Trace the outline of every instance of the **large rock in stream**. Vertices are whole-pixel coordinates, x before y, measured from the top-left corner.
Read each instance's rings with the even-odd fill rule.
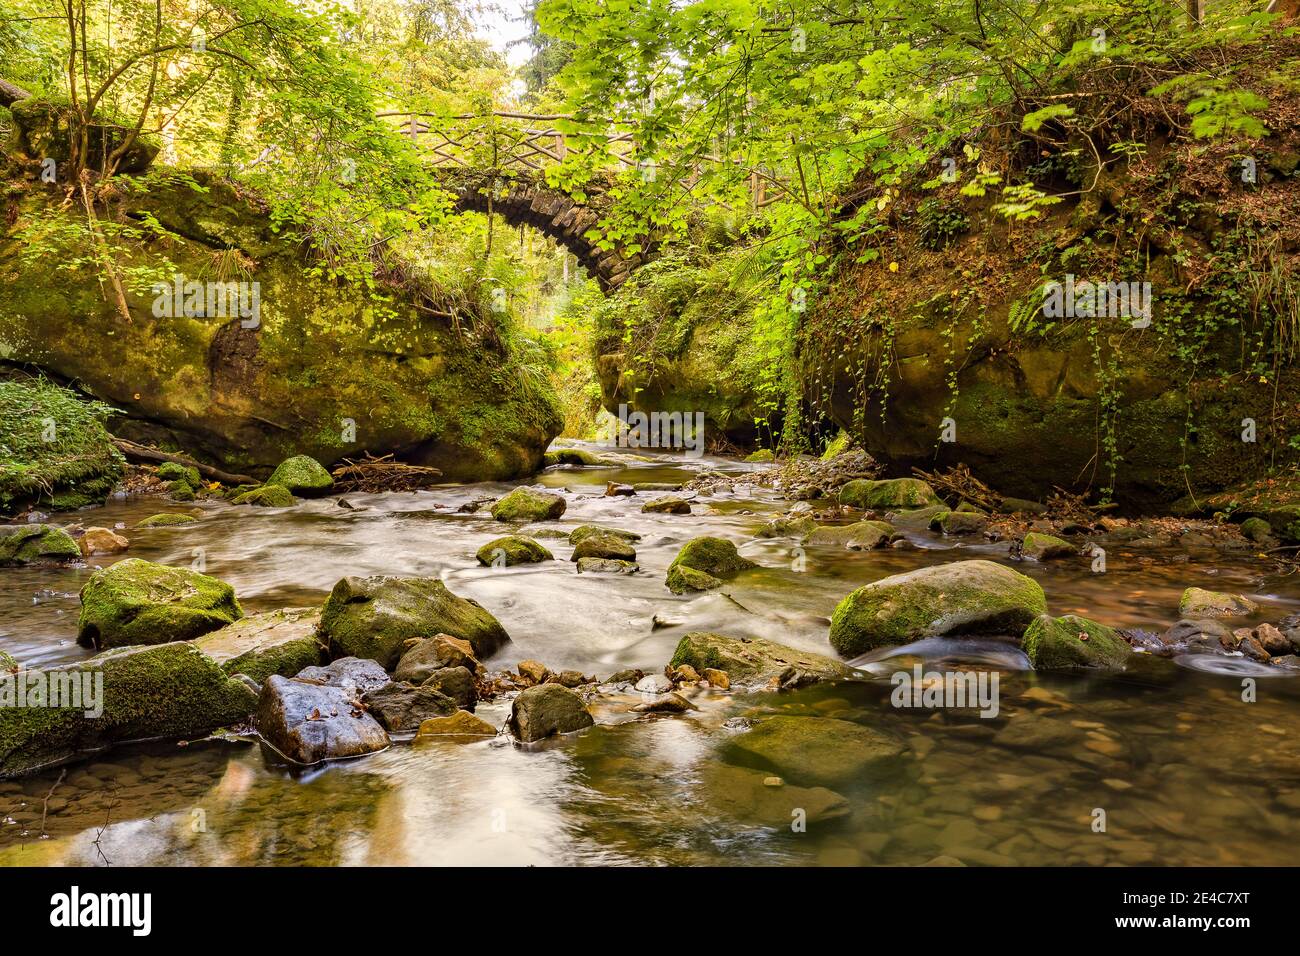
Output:
[[[773,716],[763,720],[753,729],[733,737],[724,749],[732,762],[773,771],[799,785],[825,787],[837,790],[845,786],[879,780],[897,772],[905,747],[895,736],[845,720],[803,716]]]
[[[681,639],[669,664],[670,669],[687,665],[702,673],[708,669],[725,672],[732,685],[765,685],[774,681],[784,687],[852,678],[854,671],[840,661],[818,654],[800,650],[759,638],[739,638],[708,632],[690,632]]]
[[[260,684],[274,673],[291,678],[307,667],[320,664],[324,649],[318,640],[316,632],[320,619],[320,609],[280,609],[251,615],[230,625],[197,638],[194,643],[229,674],[243,674]]]
[[[859,588],[841,601],[831,619],[830,642],[844,656],[853,657],[882,646],[904,644],[927,637],[959,633],[997,633],[1022,634],[1025,628],[1047,610],[1044,592],[1035,580],[1004,566],[986,560],[967,560],[918,569],[907,573],[891,576]]]
[[[67,563],[78,560],[83,556],[77,541],[61,528],[42,524],[29,524],[10,527],[0,527],[0,567]]]
[[[272,675],[263,686],[257,709],[256,726],[263,739],[284,757],[298,764],[311,765],[327,760],[359,756],[385,749],[390,743],[387,733],[367,711],[353,691],[343,687],[320,685],[312,682]]]
[[[513,704],[509,725],[516,738],[524,742],[534,742],[551,736],[575,732],[594,725],[594,719],[580,697],[573,691],[557,683],[547,683],[528,688],[518,694]]]
[[[16,776],[85,757],[94,751],[117,743],[158,738],[190,738],[204,735],[217,728],[246,719],[256,707],[257,699],[247,685],[233,678],[190,642],[178,642],[145,647],[124,647],[106,651],[79,663],[33,672],[0,675],[0,763],[0,777]],[[55,684],[103,690],[98,704],[82,695],[80,708],[18,707],[15,700],[4,699],[15,692],[19,679],[27,683],[27,703],[32,704],[31,681],[42,681],[47,690],[44,700],[51,702]],[[87,716],[87,712],[103,708],[99,716]]]
[[[497,619],[475,601],[454,595],[439,579],[384,576],[372,576],[363,578],[345,577],[335,585],[323,609],[320,630],[335,655],[366,658],[376,661],[388,670],[395,667],[405,650],[407,641],[414,638],[430,638],[443,634],[467,640],[477,658],[488,658],[511,639]]]
[[[78,624],[78,643],[100,649],[135,644],[159,644],[195,638],[233,623],[244,615],[232,587],[219,579],[187,569],[176,568],[132,558],[95,571],[80,593],[82,606]]]
[[[103,295],[104,277],[96,267],[53,271],[48,263],[96,260],[80,206],[65,204],[61,189],[26,189],[12,195],[0,233],[0,268],[6,292],[0,299],[0,326],[7,360],[49,370],[124,411],[112,428],[118,436],[182,449],[232,472],[264,477],[286,458],[302,454],[327,464],[368,451],[439,468],[447,480],[499,480],[532,474],[562,423],[551,387],[520,373],[519,357],[508,346],[461,333],[432,315],[399,283],[377,279],[378,287],[315,276],[303,244],[276,232],[264,206],[214,174],[195,170],[115,190],[100,218],[119,222],[152,218],[170,235],[166,243],[115,238],[115,260],[122,271],[158,277],[158,285],[125,281],[129,322],[118,313],[114,295]],[[238,262],[249,313],[205,305],[215,256]],[[175,276],[204,293],[197,315],[175,300]],[[51,220],[38,250],[23,233],[38,219]],[[251,315],[253,283],[257,283],[257,315]]]
[[[1068,615],[1058,618],[1042,615],[1027,628],[1022,637],[1022,648],[1037,670],[1107,669],[1122,668],[1132,654],[1132,649],[1116,631],[1106,626],[1075,615]]]

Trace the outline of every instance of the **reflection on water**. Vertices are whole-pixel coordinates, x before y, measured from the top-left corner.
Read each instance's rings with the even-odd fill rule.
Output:
[[[869,680],[784,694],[702,694],[687,715],[634,717],[621,699],[597,705],[598,727],[574,737],[526,749],[498,740],[420,742],[304,775],[288,773],[248,742],[138,746],[32,779],[0,784],[0,862],[8,864],[575,864],[914,864],[951,858],[970,864],[1288,864],[1300,829],[1300,736],[1294,733],[1300,681],[1260,681],[1253,704],[1242,701],[1242,680],[1260,669],[1240,659],[1195,654],[1177,663],[1141,657],[1123,677],[1051,677],[1027,671],[1020,651],[1005,643],[933,640],[862,659]],[[187,566],[200,551],[210,572],[234,584],[247,611],[319,602],[343,574],[435,574],[500,617],[514,640],[489,666],[532,658],[601,675],[626,667],[660,670],[685,630],[705,629],[759,636],[826,653],[827,619],[837,600],[857,585],[922,565],[977,555],[1006,561],[1006,546],[915,535],[918,550],[860,552],[808,549],[800,572],[793,541],[750,539],[767,514],[783,506],[766,492],[699,498],[694,516],[642,515],[639,499],[601,497],[606,480],[680,482],[700,468],[740,468],[706,460],[548,472],[543,483],[566,491],[569,507],[557,530],[597,521],[640,532],[637,576],[576,575],[562,537],[542,538],[559,560],[546,565],[494,570],[477,567],[473,552],[503,529],[486,515],[457,513],[463,502],[502,494],[507,485],[457,486],[404,495],[353,495],[354,512],[324,498],[284,512],[209,504],[165,508],[202,514],[196,527],[132,532],[131,556]],[[1264,606],[1257,620],[1276,619],[1300,606],[1300,586],[1261,576],[1261,564],[1215,552],[1132,553],[1108,547],[1108,574],[1090,575],[1085,564],[1017,565],[1043,583],[1053,614],[1081,613],[1113,625],[1162,630],[1175,620],[1179,593],[1188,585],[1246,591]],[[848,721],[892,734],[905,743],[904,759],[888,778],[846,784],[836,793],[801,785],[796,767],[780,787],[729,748],[739,722],[783,712]],[[4,572],[0,604],[0,646],[31,666],[79,658],[88,653],[75,645],[76,595],[90,569]],[[888,673],[917,659],[1001,670],[1001,708],[993,721],[966,712],[892,709]],[[662,585],[665,568],[685,539],[704,532],[730,537],[764,567],[711,594],[676,598]],[[162,504],[138,499],[75,516],[87,524],[133,524]],[[505,701],[480,706],[480,715],[500,726],[509,712]],[[1106,811],[1106,833],[1092,830],[1097,809]],[[803,833],[790,827],[801,811],[808,821]]]

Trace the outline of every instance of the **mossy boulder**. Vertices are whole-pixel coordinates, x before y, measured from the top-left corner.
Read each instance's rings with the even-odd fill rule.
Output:
[[[36,160],[51,158],[57,162],[56,171],[71,159],[72,124],[76,115],[66,98],[53,96],[33,96],[15,101],[9,108],[14,122],[14,144],[19,151]],[[100,105],[88,128],[89,153],[86,163],[90,168],[98,169],[108,153],[116,151],[127,139],[135,124]],[[119,161],[118,172],[129,174],[142,172],[150,166],[161,148],[161,142],[156,134],[139,133]]]
[[[804,515],[776,517],[767,522],[756,532],[756,536],[761,538],[794,537],[803,538],[810,534],[818,527],[814,518]]]
[[[1249,615],[1257,611],[1259,606],[1256,602],[1242,595],[1212,591],[1195,587],[1188,587],[1182,594],[1179,605],[1179,613],[1181,618],[1220,618]]]
[[[1268,521],[1258,517],[1251,517],[1242,522],[1240,529],[1243,537],[1258,544],[1265,544],[1274,541],[1272,528]]]
[[[866,510],[893,508],[916,508],[940,503],[938,496],[927,482],[914,478],[897,478],[880,480],[858,479],[849,481],[840,489],[839,498],[841,504]]]
[[[78,560],[83,556],[77,541],[62,528],[44,524],[29,524],[9,527],[0,527],[0,567],[64,563]]]
[[[857,589],[841,601],[833,613],[830,630],[830,642],[840,654],[853,657],[882,646],[904,644],[927,637],[967,633],[1022,633],[1038,615],[1046,613],[1046,599],[1041,587],[1031,578],[996,563],[983,560],[967,560],[929,567],[888,577]]]
[[[734,543],[722,538],[703,536],[687,541],[669,566],[666,584],[675,593],[683,593],[688,590],[704,590],[719,586],[723,578],[759,565],[739,554]]]
[[[486,566],[509,566],[553,560],[553,554],[534,539],[521,535],[508,535],[491,540],[478,549],[476,556],[479,564]]]
[[[306,455],[298,455],[289,458],[280,463],[267,481],[268,486],[282,486],[294,495],[305,497],[319,497],[328,494],[334,486],[334,480],[328,471],[315,459]]]
[[[78,394],[42,378],[0,378],[0,514],[15,513],[29,503],[64,511],[103,502],[123,475],[123,460],[104,424],[113,409],[104,403],[84,401]],[[12,340],[13,331],[5,326],[4,297],[0,297],[0,359],[14,351]]]
[[[674,564],[668,568],[666,575],[666,586],[675,594],[684,594],[689,592],[710,590],[722,586],[724,582],[719,578],[702,571],[697,570],[684,565]]]
[[[282,609],[249,615],[234,623],[195,639],[196,646],[219,664],[227,674],[244,674],[260,684],[273,673],[292,678],[305,668],[322,663],[324,649],[316,634],[320,618],[320,609]]]
[[[766,684],[774,679],[783,685],[801,686],[812,683],[848,679],[853,676],[853,671],[841,662],[826,656],[793,648],[760,638],[738,638],[710,632],[690,632],[679,641],[669,665],[672,669],[686,664],[702,674],[707,669],[725,672],[732,685]]]
[[[658,513],[662,514],[687,515],[691,514],[691,506],[689,501],[678,496],[672,495],[664,495],[643,504],[641,511],[645,513]]]
[[[181,502],[193,501],[197,498],[196,488],[183,480],[174,480],[167,483],[167,490],[168,494],[173,500]]]
[[[775,461],[775,453],[770,449],[759,449],[744,457],[745,463],[769,463]]]
[[[479,659],[486,659],[511,640],[497,619],[475,601],[454,595],[438,578],[373,576],[363,578],[347,577],[336,583],[323,609],[320,632],[336,656],[351,656],[373,660],[390,670],[397,664],[410,639],[432,637],[443,634],[467,640]]]
[[[586,537],[593,534],[613,535],[629,542],[635,542],[641,540],[641,534],[620,529],[588,524],[579,526],[570,532],[568,538],[570,544],[576,546]]]
[[[639,570],[639,565],[632,561],[608,558],[584,557],[578,559],[576,563],[577,573],[618,574],[633,574]]]
[[[1115,630],[1082,617],[1071,615],[1054,618],[1042,614],[1031,623],[1022,636],[1021,646],[1036,670],[1065,670],[1089,668],[1122,668],[1133,651]]]
[[[0,778],[17,776],[78,759],[111,744],[143,739],[200,737],[217,728],[246,719],[256,706],[256,697],[246,685],[226,674],[219,665],[191,643],[180,642],[144,647],[130,647],[108,650],[77,664],[52,668],[44,672],[52,687],[54,680],[81,680],[84,673],[93,681],[102,673],[102,715],[87,718],[86,708],[72,709],[0,707]]]
[[[845,525],[824,525],[815,527],[807,536],[805,543],[815,545],[831,545],[854,550],[870,550],[888,543],[895,530],[890,523],[879,521],[862,521]]]
[[[199,489],[202,485],[202,478],[197,468],[174,462],[164,462],[158,466],[156,473],[159,478],[167,482],[181,482],[188,485],[193,489]]]
[[[177,527],[196,523],[197,519],[192,515],[176,513],[161,513],[149,517],[137,523],[135,527],[137,530],[164,527]]]
[[[285,487],[273,484],[267,484],[241,494],[232,499],[232,504],[281,508],[294,506],[296,502],[294,495]]]
[[[170,234],[167,243],[118,237],[113,254],[124,275],[210,277],[215,255],[237,256],[250,267],[245,279],[260,284],[260,312],[255,329],[237,315],[156,316],[157,286],[127,282],[128,323],[119,313],[114,297],[102,295],[100,269],[50,270],[49,261],[94,261],[96,253],[84,227],[86,210],[61,206],[61,197],[33,188],[11,198],[12,217],[0,226],[0,269],[7,289],[0,299],[0,341],[5,357],[77,382],[121,411],[112,423],[115,436],[180,449],[228,471],[263,477],[289,456],[307,455],[325,463],[369,453],[400,452],[402,461],[439,468],[447,481],[507,480],[536,472],[547,445],[563,425],[551,385],[522,372],[523,352],[458,333],[450,324],[430,317],[416,294],[398,284],[341,281],[316,275],[305,246],[277,229],[264,204],[217,173],[187,169],[183,175],[150,178],[147,188],[123,188],[114,193],[113,221],[155,220]],[[33,249],[25,232],[33,221],[48,222],[40,250]]]
[[[598,531],[581,536],[574,549],[570,560],[577,561],[583,558],[601,558],[632,562],[636,560],[636,549],[623,535]]]
[[[133,557],[96,571],[80,592],[82,606],[78,622],[78,643],[100,649],[139,644],[148,645],[190,640],[233,623],[244,616],[231,585],[216,578],[187,569],[169,567]]]
[[[1037,561],[1046,561],[1078,556],[1078,548],[1063,539],[1052,535],[1039,532],[1030,532],[1025,535],[1022,544],[1022,554]]]
[[[724,755],[733,763],[771,771],[799,785],[838,788],[862,785],[888,778],[899,771],[905,747],[899,739],[888,733],[845,720],[805,716],[774,716],[763,720],[751,730],[732,737],[724,748]]]
[[[563,515],[568,504],[562,495],[519,486],[492,505],[490,511],[494,519],[500,521],[525,522],[555,520]]]

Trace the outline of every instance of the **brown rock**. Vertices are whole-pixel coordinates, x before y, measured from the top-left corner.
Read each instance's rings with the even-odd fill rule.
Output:
[[[1291,642],[1284,636],[1278,628],[1266,622],[1255,629],[1253,635],[1262,647],[1272,656],[1286,655],[1292,652]]]
[[[701,678],[700,674],[690,664],[683,664],[673,668],[670,676],[676,681],[682,682],[695,683],[699,682]]]
[[[496,736],[497,730],[489,723],[467,711],[460,710],[451,715],[432,718],[422,722],[419,729],[419,736]]]
[[[545,665],[535,660],[530,660],[521,661],[517,667],[518,673],[535,684],[543,683],[551,673]]]
[[[78,543],[83,555],[88,556],[96,554],[112,554],[124,552],[129,548],[129,540],[108,529],[100,527],[92,527],[88,528]]]
[[[725,690],[730,688],[730,680],[726,672],[715,668],[705,668],[702,673],[702,678],[714,687]]]
[[[394,675],[394,680],[420,684],[428,680],[434,671],[450,667],[464,667],[474,674],[481,672],[482,668],[468,641],[445,634],[439,634],[430,638],[414,640],[399,660]]]

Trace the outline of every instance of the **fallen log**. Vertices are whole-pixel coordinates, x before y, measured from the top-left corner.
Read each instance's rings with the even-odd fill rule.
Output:
[[[195,468],[201,476],[229,485],[260,484],[255,478],[243,475],[229,473],[213,467],[196,462],[186,456],[164,452],[123,439],[113,438],[114,445],[130,460],[149,463],[158,463],[171,462]]]

